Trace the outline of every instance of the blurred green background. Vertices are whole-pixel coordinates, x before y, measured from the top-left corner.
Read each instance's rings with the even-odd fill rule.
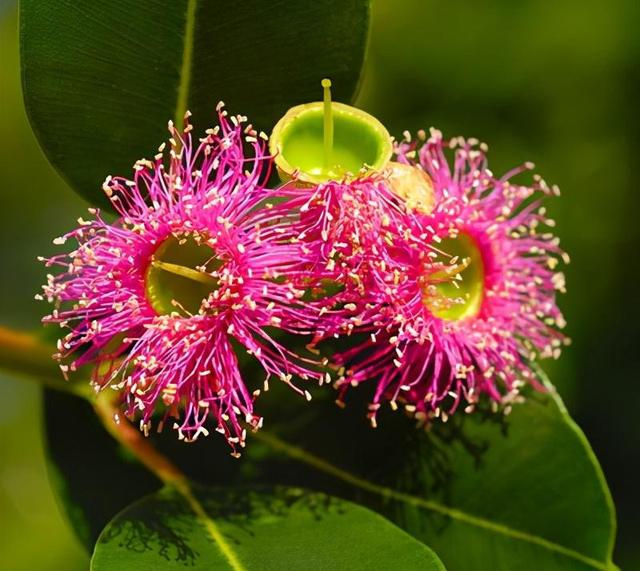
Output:
[[[591,1],[494,0],[488,1],[376,0],[368,65],[358,104],[379,117],[394,134],[434,125],[450,135],[476,136],[490,144],[490,164],[496,174],[526,160],[534,161],[547,181],[559,184],[564,197],[547,204],[558,221],[558,232],[573,261],[566,271],[570,293],[561,299],[573,344],[549,370],[575,419],[586,432],[606,473],[619,513],[619,536],[615,560],[624,569],[640,569],[640,496],[637,473],[640,462],[640,399],[638,335],[640,305],[637,301],[639,227],[637,213],[640,200],[633,167],[639,143],[640,59],[639,0]],[[52,250],[51,239],[72,226],[87,205],[70,191],[44,159],[29,128],[21,100],[16,5],[0,0],[0,261],[0,324],[35,329],[45,308],[32,300],[44,278],[44,270],[34,259]],[[49,489],[40,435],[40,400],[37,386],[0,376],[0,568],[14,571],[87,569],[88,559],[64,522]]]

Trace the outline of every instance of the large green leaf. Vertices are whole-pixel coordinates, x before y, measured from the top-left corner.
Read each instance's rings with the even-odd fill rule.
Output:
[[[305,423],[289,428],[286,423],[260,437],[262,447],[249,444],[248,454],[256,457],[256,479],[263,480],[272,473],[292,475],[287,483],[305,482],[310,486],[367,503],[434,548],[449,570],[480,569],[505,570],[518,569],[573,570],[610,569],[615,533],[614,508],[604,477],[584,435],[568,415],[561,402],[552,395],[532,394],[526,404],[517,405],[509,417],[480,413],[455,416],[449,424],[437,426],[429,434],[402,428],[402,419],[387,419],[385,428],[366,434],[351,422],[351,414],[319,417],[320,431]],[[281,463],[266,460],[275,448],[280,453]],[[292,473],[292,459],[307,467]]]
[[[208,127],[213,120],[217,101],[225,100],[231,112],[247,115],[256,126],[268,131],[289,106],[320,98],[320,78],[330,76],[334,81],[336,99],[350,101],[357,87],[364,58],[368,32],[370,0],[326,0],[322,2],[258,0],[115,0],[107,3],[88,0],[60,0],[53,2],[22,0],[20,9],[22,66],[25,102],[32,125],[49,159],[76,190],[92,202],[102,202],[101,184],[107,174],[129,174],[134,160],[155,154],[157,146],[166,138],[165,125],[170,118],[180,122],[187,107],[193,112],[196,129]]]
[[[596,460],[582,433],[553,396],[534,394],[507,417],[488,414],[459,415],[425,433],[399,414],[384,415],[377,430],[370,429],[360,414],[365,404],[354,402],[344,411],[329,403],[330,391],[321,392],[309,405],[275,385],[257,406],[267,418],[265,428],[248,442],[245,456],[237,461],[230,459],[221,438],[202,439],[186,447],[170,433],[154,437],[156,443],[195,479],[211,484],[283,484],[313,488],[368,505],[435,549],[449,569],[510,569],[581,570],[610,568],[615,524],[610,494]],[[49,439],[65,438],[61,420],[67,417],[63,406],[49,416]],[[130,468],[113,455],[92,453],[98,472],[102,463],[119,463],[123,480]],[[80,449],[89,448],[93,435],[79,422],[68,434],[82,432],[76,444]],[[68,474],[72,468],[54,453],[59,472]],[[118,487],[101,487],[102,495],[117,497]],[[76,501],[75,508],[87,511],[88,506]]]
[[[357,505],[322,494],[282,488],[267,492],[237,489],[212,489],[198,488],[186,499],[171,488],[164,489],[133,504],[115,517],[100,536],[93,555],[91,569],[95,571],[146,570],[152,571],[170,568],[183,568],[208,570],[229,569],[234,571],[312,569],[391,570],[441,571],[445,568],[431,550],[377,514]],[[198,504],[194,511],[193,498]]]

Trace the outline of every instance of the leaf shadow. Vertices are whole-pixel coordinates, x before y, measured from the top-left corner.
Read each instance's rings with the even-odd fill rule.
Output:
[[[202,555],[194,546],[193,534],[205,534],[205,528],[186,501],[173,488],[164,488],[159,492],[136,502],[119,514],[107,527],[100,537],[99,542],[102,548],[115,541],[119,548],[137,553],[150,552],[156,553],[166,561],[193,567]],[[329,515],[340,515],[346,512],[342,501],[323,494],[296,488],[209,488],[195,484],[193,491],[207,513],[227,540],[237,547],[256,537],[256,527],[262,521],[285,520],[294,510],[310,515],[313,521],[319,522]],[[214,542],[214,538],[208,537],[209,542]]]

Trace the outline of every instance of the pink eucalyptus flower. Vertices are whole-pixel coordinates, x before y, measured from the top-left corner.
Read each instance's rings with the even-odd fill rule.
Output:
[[[397,147],[398,160],[429,175],[435,200],[413,200],[413,205],[428,204],[428,209],[413,208],[414,216],[404,218],[408,229],[394,240],[396,271],[402,273],[389,295],[378,319],[378,327],[365,342],[334,357],[343,368],[338,384],[342,396],[350,387],[375,380],[376,388],[369,415],[373,424],[380,404],[388,400],[394,410],[400,400],[407,410],[425,421],[436,415],[445,418],[462,403],[470,413],[483,393],[509,412],[511,402],[521,399],[519,389],[528,382],[539,388],[531,362],[538,357],[557,357],[565,338],[559,331],[565,323],[555,301],[556,291],[564,291],[564,275],[555,271],[559,259],[567,258],[548,229],[554,225],[538,202],[543,196],[558,193],[537,176],[531,186],[514,183],[510,179],[533,167],[529,163],[497,178],[488,170],[484,144],[458,138],[446,143],[435,129],[427,141],[423,132],[418,142],[406,141]],[[452,167],[445,156],[445,148],[455,149]]]
[[[134,180],[108,177],[103,188],[120,217],[111,224],[95,209],[89,209],[93,219],[79,222],[81,226],[54,242],[74,241],[78,245],[72,252],[45,260],[48,266],[63,267],[63,273],[49,276],[44,295],[58,306],[44,321],[57,323],[72,330],[59,342],[57,358],[72,363],[60,365],[65,372],[87,364],[95,364],[93,383],[97,391],[109,386],[121,391],[126,415],[140,418],[141,427],[146,433],[156,412],[164,423],[170,415],[181,439],[191,440],[209,432],[205,426],[209,417],[234,448],[244,445],[245,436],[242,421],[257,429],[263,420],[254,414],[253,401],[259,390],[251,392],[240,375],[237,346],[257,360],[266,373],[291,385],[293,376],[323,380],[315,362],[296,355],[275,338],[273,330],[310,336],[318,319],[318,308],[301,300],[305,291],[295,285],[308,266],[301,246],[293,240],[286,217],[276,221],[270,214],[268,199],[274,194],[264,186],[273,166],[261,138],[241,117],[231,117],[219,106],[219,126],[195,143],[187,120],[182,134],[170,123],[171,143],[168,154],[162,145],[154,160],[136,162]]]
[[[367,176],[348,181],[331,181],[309,188],[288,184],[279,190],[287,199],[272,210],[272,216],[277,220],[289,215],[289,230],[296,238],[310,263],[308,273],[320,287],[315,292],[323,318],[316,324],[316,339],[345,334],[371,326],[378,320],[380,306],[386,304],[398,280],[405,277],[397,271],[398,265],[395,258],[404,253],[395,246],[399,240],[416,223],[401,199],[391,190],[386,173],[373,173]]]

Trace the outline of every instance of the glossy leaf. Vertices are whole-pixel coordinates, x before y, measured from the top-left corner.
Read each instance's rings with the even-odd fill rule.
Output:
[[[139,571],[178,568],[217,570],[230,569],[234,571],[308,569],[336,569],[367,570],[371,569],[441,571],[445,568],[431,550],[377,514],[357,505],[322,494],[281,488],[268,492],[232,489],[195,489],[193,494],[206,513],[197,516],[191,504],[171,488],[166,488],[133,504],[115,517],[100,536],[93,555],[91,569],[95,571],[113,571],[127,569]]]
[[[301,483],[366,503],[433,547],[450,570],[483,569],[501,570],[520,569],[570,570],[610,569],[615,531],[615,517],[612,501],[603,474],[583,434],[567,414],[560,401],[550,395],[531,394],[527,404],[517,405],[509,417],[488,413],[460,414],[428,433],[402,426],[404,419],[383,418],[384,428],[366,433],[352,423],[348,413],[319,417],[317,431],[308,423],[289,428],[284,422],[278,435],[264,431],[261,448],[248,443],[248,454],[257,457],[257,479],[268,478],[270,473],[291,474],[286,483]],[[281,462],[264,462],[274,449],[279,450]],[[292,460],[307,466],[292,472]],[[339,441],[329,435],[340,433]]]
[[[611,555],[615,531],[615,520],[610,495],[600,469],[585,438],[556,399],[548,395],[532,394],[526,404],[516,406],[509,417],[479,412],[472,415],[456,415],[446,424],[435,425],[429,433],[416,429],[411,421],[396,413],[382,416],[379,429],[371,430],[363,418],[364,404],[354,399],[345,411],[328,402],[332,392],[323,389],[309,405],[276,385],[258,402],[258,409],[267,419],[265,428],[249,440],[245,454],[238,462],[230,459],[222,438],[202,439],[188,447],[178,442],[173,433],[153,436],[157,444],[196,480],[218,485],[260,484],[304,486],[355,501],[378,511],[436,550],[448,569],[512,569],[579,570],[611,568]],[[49,425],[50,438],[62,437],[59,419]],[[116,458],[103,457],[103,461],[119,463],[123,479],[130,468]],[[84,431],[78,446],[88,447],[93,435]],[[117,496],[118,487],[104,487],[101,494]],[[58,462],[60,473],[69,472],[69,466]],[[83,423],[78,424],[75,432],[82,431]]]
[[[100,185],[108,174],[129,175],[136,159],[152,156],[167,136],[165,128],[169,118],[181,122],[186,108],[191,110],[196,131],[211,126],[217,101],[225,100],[231,113],[247,115],[256,126],[268,132],[290,106],[320,98],[320,79],[332,77],[337,100],[350,101],[357,88],[364,58],[369,24],[369,0],[326,0],[322,2],[250,0],[240,2],[228,0],[115,0],[108,2],[61,0],[54,2],[23,0],[20,5],[22,70],[25,101],[31,123],[48,158],[75,189],[92,202],[104,202]]]

